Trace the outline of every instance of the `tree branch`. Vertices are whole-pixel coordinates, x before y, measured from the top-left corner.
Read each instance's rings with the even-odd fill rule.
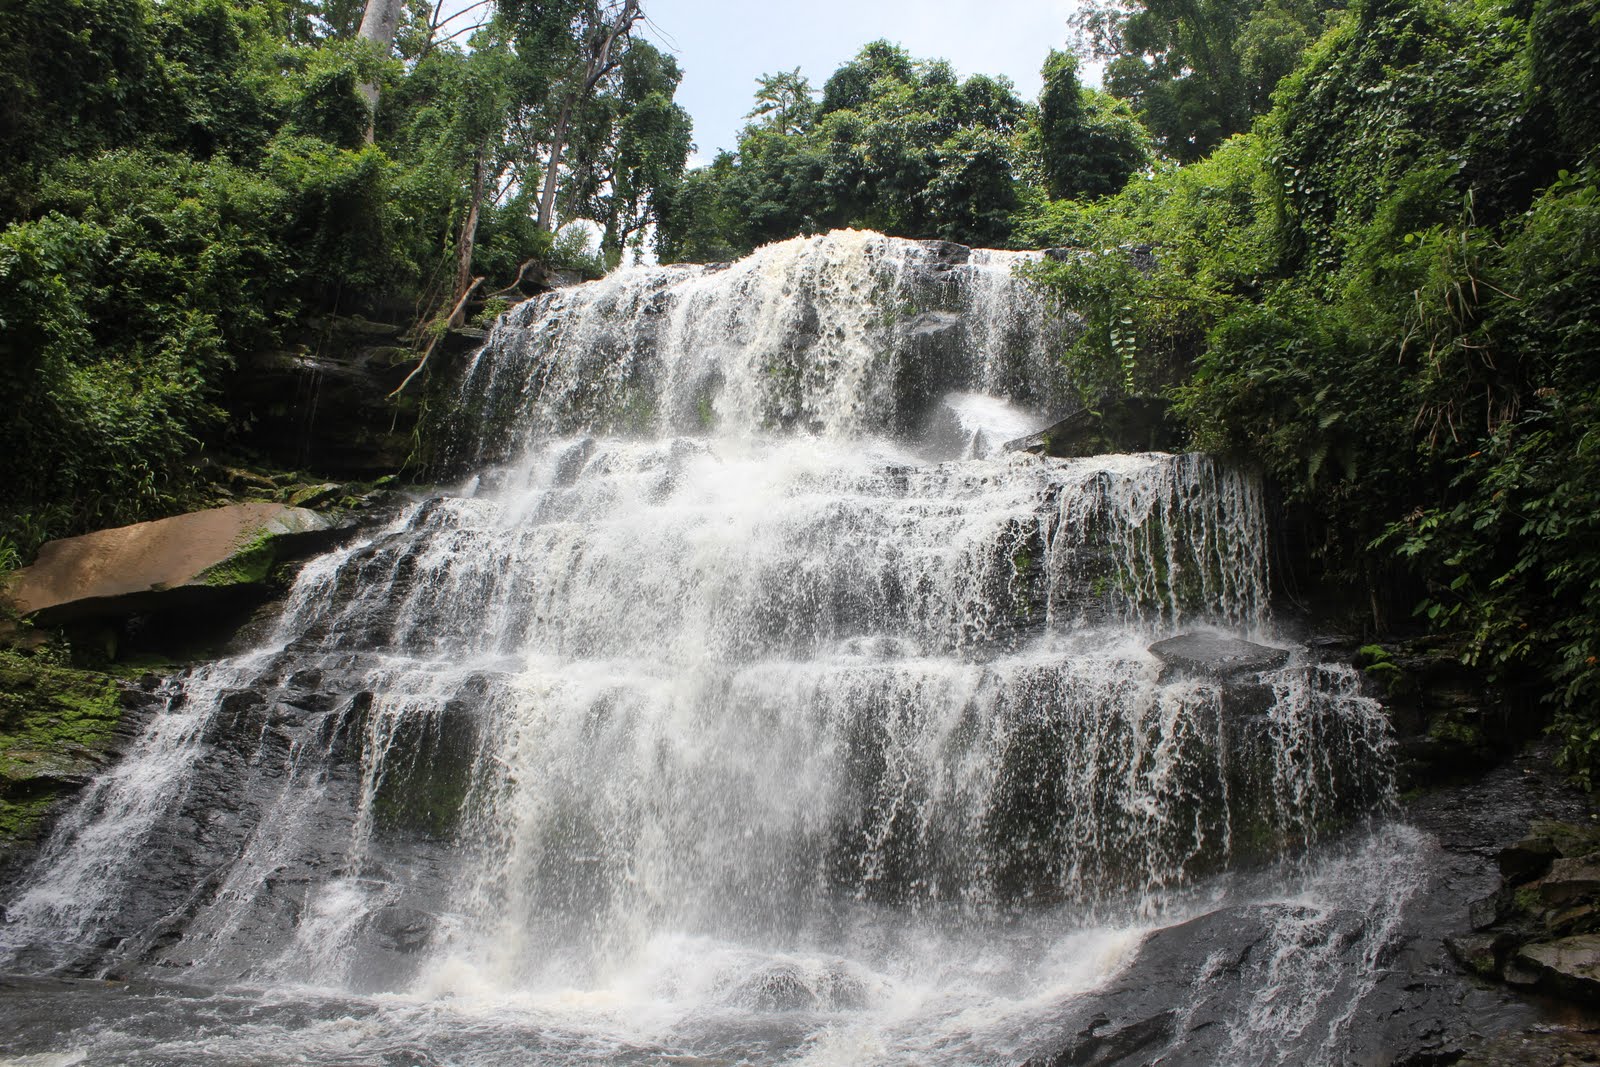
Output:
[[[444,333],[449,329],[459,325],[466,305],[469,299],[486,278],[481,276],[474,279],[461,296],[445,323],[445,329],[434,334],[421,356],[417,364],[395,390],[388,395],[387,399],[398,397],[425,368]]]

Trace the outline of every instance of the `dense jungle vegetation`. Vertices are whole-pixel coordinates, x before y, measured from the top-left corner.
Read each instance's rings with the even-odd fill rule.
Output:
[[[499,0],[469,34],[422,0],[407,0],[387,39],[369,40],[359,0],[9,0],[0,63],[0,367],[9,404],[0,432],[0,565],[22,561],[42,539],[177,507],[196,451],[230,437],[229,365],[304,316],[332,311],[410,316],[421,336],[445,322],[475,278],[505,287],[530,260],[600,271],[650,242],[663,260],[727,260],[765,242],[846,225],[970,243],[1063,249],[1035,275],[1087,323],[1068,359],[1091,405],[1159,396],[1192,442],[1263,466],[1324,587],[1346,589],[1372,633],[1414,621],[1433,625],[1492,680],[1541,698],[1556,716],[1571,769],[1589,776],[1600,756],[1600,0],[1116,0],[1091,4],[1043,61],[1044,89],[1033,103],[1008,83],[875,41],[815,88],[797,69],[763,77],[737,148],[688,173],[689,119],[674,102],[676,62],[629,31],[642,15],[635,0]],[[592,220],[600,247],[553,228],[556,218]],[[1104,89],[1081,84],[1080,58],[1105,61]]]
[[[270,349],[288,329],[316,314],[341,313],[415,324],[416,345],[445,325],[476,278],[485,292],[511,284],[530,261],[599,273],[654,223],[690,152],[690,118],[672,100],[680,75],[676,62],[631,32],[641,16],[637,2],[478,3],[454,21],[425,0],[9,0],[0,65],[0,377],[8,408],[0,427],[0,568],[26,557],[44,539],[181,509],[198,454],[235,436],[230,371],[243,354]],[[553,232],[558,217],[589,220],[603,237],[595,249],[582,229]]]

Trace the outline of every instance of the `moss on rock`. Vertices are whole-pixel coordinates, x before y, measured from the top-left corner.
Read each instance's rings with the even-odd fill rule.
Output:
[[[67,668],[43,659],[0,650],[0,854],[35,837],[44,815],[59,798],[76,789],[101,767],[122,711],[116,684],[106,675]]]

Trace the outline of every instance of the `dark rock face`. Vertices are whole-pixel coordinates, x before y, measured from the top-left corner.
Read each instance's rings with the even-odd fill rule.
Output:
[[[1591,821],[1535,819],[1523,838],[1499,850],[1496,859],[1502,881],[1490,892],[1474,900],[1468,914],[1474,932],[1451,939],[1450,948],[1461,964],[1486,977],[1549,995],[1589,1003],[1600,1003],[1600,829]]]
[[[115,682],[101,675],[36,663],[12,653],[0,653],[0,886],[6,883],[27,857],[63,801],[76,794],[124,753],[154,711],[164,703],[158,694],[159,680],[152,674],[137,682]]]
[[[1522,946],[1516,957],[1516,963],[1536,974],[1539,980],[1553,990],[1571,997],[1592,1001],[1600,1001],[1600,935],[1580,935]]]
[[[370,834],[382,846],[356,864],[347,853],[364,783],[363,741],[381,709],[366,685],[368,666],[291,669],[287,660],[240,686],[224,685],[232,677],[201,674],[175,681],[140,708],[138,724],[215,703],[197,740],[197,763],[178,803],[158,822],[125,873],[140,891],[118,899],[116,929],[132,935],[103,941],[95,924],[86,924],[81,943],[58,943],[20,961],[27,966],[71,972],[82,968],[122,977],[182,968],[237,977],[250,973],[291,938],[298,923],[319,905],[315,892],[329,870],[341,869],[376,901],[349,956],[354,985],[377,988],[414,969],[432,938],[450,873],[449,841],[463,804],[478,739],[483,683],[469,679],[456,695],[414,717],[388,751]],[[235,888],[224,883],[231,865],[249,857],[264,826],[272,820],[296,845],[259,869],[260,877]],[[225,894],[241,894],[237,929],[215,945],[203,938],[185,939],[198,915]],[[9,898],[13,904],[21,883],[2,883]],[[221,949],[217,958],[200,963],[208,952]],[[295,814],[283,822],[285,805]]]
[[[400,470],[411,450],[416,418],[415,401],[408,396],[390,400],[390,394],[408,377],[419,355],[401,336],[402,326],[354,318],[329,318],[311,322],[308,329],[285,350],[258,353],[243,359],[229,387],[230,406],[248,429],[241,441],[281,467],[311,469],[326,477],[345,479],[374,478]]]
[[[945,269],[969,263],[971,255],[971,248],[953,242],[937,240],[928,240],[921,243],[933,256],[934,269]]]
[[[1323,917],[1332,936],[1324,942],[1340,961],[1326,972],[1342,983],[1359,974],[1372,979],[1343,1032],[1338,1062],[1383,1067],[1459,1064],[1494,1067],[1591,1063],[1600,1058],[1592,1009],[1525,1000],[1512,985],[1485,985],[1474,973],[1493,974],[1504,966],[1520,984],[1587,1003],[1600,987],[1600,935],[1577,935],[1520,949],[1504,932],[1475,933],[1465,903],[1496,891],[1498,844],[1518,837],[1536,815],[1584,816],[1587,802],[1560,779],[1546,749],[1536,748],[1470,783],[1425,794],[1405,810],[1404,818],[1428,835],[1429,844],[1419,859],[1427,880],[1404,907],[1394,942],[1375,962],[1362,954],[1363,915]],[[1229,1048],[1225,1019],[1236,1018],[1250,992],[1247,977],[1271,954],[1273,921],[1294,904],[1228,906],[1150,935],[1129,967],[1108,986],[1067,1003],[1055,1028],[1061,1036],[1034,1049],[1027,1067],[1143,1067],[1150,1064],[1204,1066],[1258,1061]],[[1505,860],[1521,871],[1529,848],[1525,840]]]

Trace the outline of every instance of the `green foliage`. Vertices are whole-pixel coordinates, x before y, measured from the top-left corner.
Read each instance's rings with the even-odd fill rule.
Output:
[[[274,347],[306,315],[354,311],[385,321],[424,320],[455,303],[461,271],[484,273],[492,290],[511,284],[528,261],[553,260],[593,275],[604,265],[595,251],[549,235],[531,216],[552,119],[549,96],[577,50],[579,4],[503,4],[466,51],[428,39],[430,5],[409,0],[394,57],[352,39],[364,8],[360,0],[20,0],[10,6],[0,57],[0,375],[10,406],[0,425],[0,539],[7,560],[24,559],[46,538],[157,516],[180,506],[200,453],[248,430],[230,417],[232,369],[240,357]],[[688,147],[687,119],[671,100],[679,75],[673,62],[646,44],[623,44],[620,67],[609,75],[569,160],[572,186],[593,177],[587,193],[569,190],[565,203],[592,214],[608,234],[610,256],[657,217],[675,188]],[[371,140],[362,83],[379,84],[382,100]]]
[[[1278,80],[1295,68],[1305,47],[1318,37],[1334,4],[1329,0],[1165,0],[1108,0],[1085,5],[1073,19],[1087,50],[1106,62],[1104,85],[1111,94],[1129,102],[1164,154],[1187,163],[1201,158],[1232,135],[1249,129],[1252,117],[1265,113]]]
[[[606,266],[602,252],[595,247],[588,228],[580,223],[574,223],[562,228],[556,235],[548,253],[548,262],[557,269],[574,271],[588,278],[598,278],[605,273]]]
[[[739,150],[684,178],[662,215],[662,259],[726,259],[768,242],[839,227],[870,228],[897,235],[994,244],[1006,241],[1019,197],[1017,134],[1030,112],[1008,81],[979,75],[960,81],[946,62],[914,60],[902,48],[880,40],[869,45],[827,80],[820,104],[811,101],[809,84],[795,72],[763,78]]]
[[[1257,138],[1233,138],[1207,160],[1187,168],[1165,166],[1148,177],[1135,179],[1117,198],[1097,204],[1034,205],[1018,229],[1030,242],[1082,249],[1076,256],[1046,262],[1034,271],[1064,305],[1084,317],[1085,326],[1066,355],[1079,389],[1091,405],[1109,394],[1159,395],[1189,375],[1211,328],[1228,311],[1258,294],[1273,263],[1272,186],[1264,171],[1263,148]]]
[[[1590,156],[1600,144],[1600,43],[1600,0],[1539,0],[1534,5],[1528,28],[1531,90],[1552,108],[1567,151],[1574,156]]]
[[[1502,685],[1540,695],[1552,705],[1570,769],[1588,777],[1600,763],[1600,628],[1592,607],[1600,598],[1600,206],[1589,107],[1573,107],[1593,86],[1590,4],[1506,7],[1490,1],[1373,0],[1360,6],[1308,52],[1252,135],[1230,139],[1202,162],[1135,180],[1115,198],[1088,206],[1030,202],[1018,232],[1086,251],[1038,272],[1066,303],[1085,312],[1086,329],[1068,358],[1089,390],[1165,394],[1199,447],[1228,452],[1264,466],[1328,583],[1371,607],[1376,628],[1409,611],[1457,640],[1468,662]],[[1127,253],[1140,241],[1153,245],[1147,261]]]
[[[1303,67],[1280,88],[1281,104],[1271,117],[1275,165],[1283,178],[1289,222],[1284,238],[1310,269],[1337,270],[1383,210],[1390,214],[1389,232],[1421,229],[1454,214],[1469,189],[1475,190],[1475,211],[1487,221],[1521,208],[1556,168],[1542,116],[1522,90],[1522,33],[1508,31],[1497,3],[1448,4],[1438,0],[1371,0],[1320,43]]]
[[[1150,158],[1148,135],[1125,103],[1105,94],[1079,86],[1076,59],[1069,54],[1052,50],[1044,66],[1037,132],[1039,154],[1048,195],[1056,199],[1094,198],[1119,192],[1132,174],[1148,165]]]
[[[149,32],[151,9],[147,0],[16,0],[7,6],[4,35],[0,37],[0,179],[4,206],[23,200],[29,176],[47,161],[76,152],[91,152],[112,143],[122,143],[141,133],[152,100],[161,95],[160,74]]]

